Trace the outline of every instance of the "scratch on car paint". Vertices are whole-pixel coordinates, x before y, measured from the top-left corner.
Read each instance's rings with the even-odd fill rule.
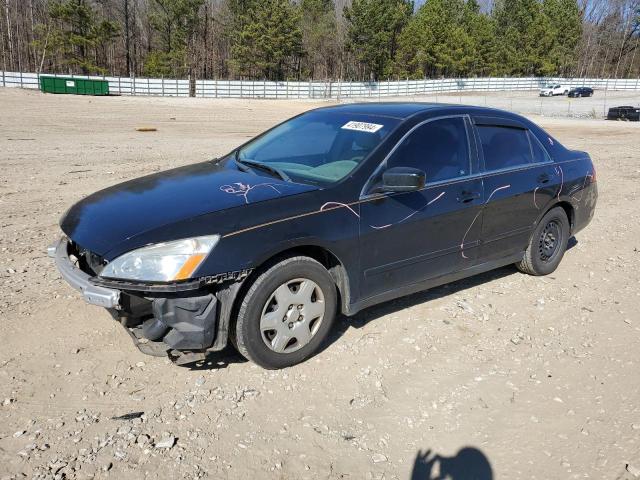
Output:
[[[446,194],[445,190],[428,202],[422,207],[416,210],[399,221],[395,223],[395,224],[399,224],[407,220],[424,209],[438,200]],[[394,225],[394,223],[385,225],[379,226],[370,225],[371,228],[378,230],[384,229]]]
[[[574,191],[571,195],[571,197],[575,200],[579,202],[581,201],[584,195],[587,179],[593,179],[593,175],[589,172],[585,177],[581,190],[580,198],[576,198],[575,194],[579,190]]]
[[[351,206],[343,203],[337,202],[327,202],[321,206],[319,211],[321,212],[329,210],[331,210],[339,208],[346,208],[358,218],[360,218],[360,216],[355,210],[351,208]]]
[[[536,200],[536,196],[537,190],[541,187],[536,187],[533,192],[533,202],[536,208],[537,209],[539,210],[540,208],[537,203]]]
[[[278,193],[281,193],[274,184],[266,183],[257,184],[255,185],[245,184],[241,182],[235,182],[237,183],[224,185],[220,187],[220,190],[224,192],[230,194],[234,194],[243,197],[246,204],[249,204],[248,194],[253,190],[259,187],[267,187],[272,189]]]
[[[464,243],[466,238],[477,219],[482,212],[483,208],[481,208],[475,216],[465,233],[462,239],[460,246],[461,254],[462,258],[468,259],[464,252]],[[493,190],[485,202],[484,201],[483,207],[487,205],[495,193],[501,190],[506,189],[511,187],[510,183],[509,185],[505,185],[497,188]]]
[[[561,177],[561,182],[560,186],[558,190],[557,197],[558,201],[560,201],[560,195],[564,186],[564,173],[561,166],[556,166],[558,167],[555,167],[556,174],[559,174]]]

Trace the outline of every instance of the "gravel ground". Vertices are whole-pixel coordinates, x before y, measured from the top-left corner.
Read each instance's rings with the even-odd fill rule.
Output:
[[[639,155],[640,124],[541,117],[532,117],[568,146],[590,151],[596,164],[600,198],[594,222],[579,235],[557,272],[537,279],[506,268],[365,310],[352,319],[340,318],[324,351],[306,363],[283,371],[264,371],[229,351],[211,356],[204,365],[187,369],[137,352],[123,329],[103,310],[87,305],[60,279],[44,249],[59,233],[57,220],[69,205],[95,190],[154,171],[212,158],[284,118],[322,103],[151,98],[97,98],[54,96],[9,89],[0,91],[0,319],[3,347],[0,351],[0,478],[347,478],[394,479],[467,478],[459,472],[474,469],[480,479],[633,479],[640,476],[640,270]],[[136,132],[139,126],[157,127],[157,132]]]

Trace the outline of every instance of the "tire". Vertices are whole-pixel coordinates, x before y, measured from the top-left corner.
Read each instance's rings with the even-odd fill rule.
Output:
[[[258,276],[248,289],[239,307],[232,340],[241,355],[266,369],[280,369],[300,363],[316,353],[328,334],[336,316],[337,302],[336,286],[333,279],[323,265],[309,257],[298,256],[285,259],[269,267]]]
[[[568,241],[570,236],[570,225],[566,214],[563,208],[556,207],[547,212],[535,228],[529,244],[521,261],[515,264],[521,272],[536,276],[547,275],[555,271],[561,261],[566,250]]]

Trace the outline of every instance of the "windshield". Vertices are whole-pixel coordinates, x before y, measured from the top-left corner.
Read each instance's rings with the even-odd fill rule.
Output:
[[[333,183],[345,177],[361,163],[398,123],[397,119],[371,115],[355,114],[319,110],[307,113],[288,121],[259,137],[239,150],[237,156],[238,161],[258,162],[278,169],[295,180],[308,181],[315,183]]]

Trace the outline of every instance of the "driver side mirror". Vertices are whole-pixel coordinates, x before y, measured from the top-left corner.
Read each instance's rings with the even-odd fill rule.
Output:
[[[381,190],[387,192],[408,192],[418,190],[424,187],[426,180],[426,173],[423,171],[415,168],[407,167],[394,167],[387,170],[383,173]]]

